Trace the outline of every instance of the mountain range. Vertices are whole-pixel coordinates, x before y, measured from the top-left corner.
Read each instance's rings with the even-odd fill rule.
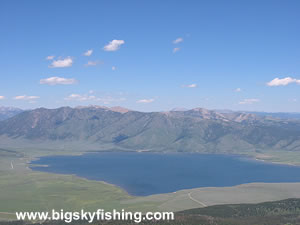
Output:
[[[40,108],[21,112],[10,118],[0,121],[0,140],[9,139],[13,143],[24,141],[32,143],[47,143],[47,147],[53,143],[61,143],[65,144],[76,143],[85,143],[84,147],[90,145],[95,149],[102,146],[107,145],[122,149],[135,150],[169,151],[186,152],[232,153],[255,152],[274,150],[287,151],[300,151],[300,120],[292,119],[282,119],[249,113],[225,111],[221,112],[199,108],[188,110],[175,110],[164,112],[138,112],[119,107],[112,108],[97,106],[87,107],[63,107],[55,109]]]

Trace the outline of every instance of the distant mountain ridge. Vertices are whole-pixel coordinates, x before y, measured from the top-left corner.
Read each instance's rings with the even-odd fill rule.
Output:
[[[10,107],[6,107],[0,106],[0,121],[3,120],[7,119],[16,115],[22,112],[23,112],[23,110],[18,108]]]
[[[257,115],[266,116],[275,118],[286,119],[300,119],[300,113],[292,113],[278,112],[274,113],[270,112],[247,112],[249,113],[253,113]]]
[[[282,119],[300,119],[300,113],[294,112],[266,112],[248,111],[241,111],[223,110],[214,110],[221,113],[234,113],[238,112],[248,114],[254,114],[260,116],[270,117]]]
[[[225,113],[199,108],[183,111],[153,112],[141,112],[120,108],[113,108],[89,106],[91,107],[63,107],[55,109],[40,108],[29,111],[25,111],[13,117],[0,122],[0,137],[8,138],[14,142],[18,140],[28,140],[33,143],[37,142],[42,143],[61,142],[65,144],[78,142],[91,144],[96,147],[108,144],[124,149],[137,150],[172,151],[219,153],[255,152],[262,150],[275,150],[300,151],[300,120],[284,120],[247,113],[235,112]]]

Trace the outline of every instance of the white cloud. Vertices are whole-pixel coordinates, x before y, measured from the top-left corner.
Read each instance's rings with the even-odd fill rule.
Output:
[[[96,66],[100,64],[104,64],[103,63],[102,61],[88,61],[88,63],[84,65],[87,66]]]
[[[178,38],[172,42],[174,43],[172,44],[177,44],[181,42],[183,42],[183,38],[180,37]]]
[[[49,55],[51,56],[47,56],[46,59],[47,60],[52,60],[56,57],[53,55]]]
[[[1,100],[5,99],[5,96],[0,96],[0,100]]]
[[[179,51],[181,49],[177,47],[175,48],[173,48],[173,53],[175,53]]]
[[[48,77],[50,78],[42,79],[40,80],[40,84],[57,85],[57,84],[68,85],[77,83],[77,80],[76,80],[72,78],[71,79],[60,77]]]
[[[196,88],[197,86],[197,84],[193,83],[194,84],[184,85],[181,87],[188,88]]]
[[[17,100],[33,100],[41,98],[38,96],[31,96],[23,95],[21,96],[15,96],[14,99]]]
[[[67,57],[63,59],[54,60],[49,67],[52,68],[59,68],[68,67],[72,66],[73,62],[73,59],[71,57]]]
[[[243,90],[241,88],[237,88],[236,87],[235,92],[241,92]]]
[[[114,66],[112,66],[112,70],[115,71],[116,69],[116,67]]]
[[[138,100],[137,103],[151,103],[155,101],[154,99],[140,99],[142,100]]]
[[[66,98],[64,99],[66,100],[70,100],[83,101],[90,100],[94,100],[97,98],[93,95],[84,95],[76,94],[72,94],[70,95]]]
[[[276,78],[271,81],[267,83],[267,86],[284,86],[288,85],[292,83],[295,83],[300,85],[300,80],[298,79],[293,78],[289,77],[285,77],[287,78],[281,78],[283,79],[277,78]]]
[[[197,84],[191,84],[186,86],[189,88],[193,88],[197,87]]]
[[[93,50],[91,49],[89,50],[86,51],[86,53],[85,51],[83,55],[86,56],[91,56],[93,52]]]
[[[259,99],[245,99],[242,101],[238,103],[241,104],[251,104],[256,103],[260,101]]]
[[[117,51],[120,47],[120,46],[124,44],[126,42],[123,40],[112,40],[110,43],[105,46],[104,45],[104,50],[107,51]]]

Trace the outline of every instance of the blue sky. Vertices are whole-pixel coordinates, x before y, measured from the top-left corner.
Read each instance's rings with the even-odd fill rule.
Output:
[[[92,0],[85,1],[57,0],[46,1],[34,0],[27,1],[3,0],[0,4],[0,79],[0,105],[27,108],[45,107],[52,108],[63,106],[91,105],[120,106],[143,111],[161,111],[178,107],[189,108],[202,107],[210,109],[220,109],[300,112],[300,0],[255,0],[235,1],[166,0],[162,1],[154,0]]]

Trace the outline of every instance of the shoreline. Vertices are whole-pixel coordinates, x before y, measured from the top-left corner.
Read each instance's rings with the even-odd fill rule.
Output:
[[[273,156],[271,155],[258,154],[258,155],[247,154],[231,153],[216,153],[198,152],[194,152],[164,151],[155,151],[150,149],[140,150],[142,149],[136,150],[122,149],[107,149],[109,150],[89,151],[84,151],[73,153],[67,152],[65,153],[59,152],[59,154],[56,153],[31,157],[29,155],[28,160],[30,160],[29,165],[33,161],[38,160],[43,157],[67,156],[81,156],[86,154],[115,153],[138,153],[145,154],[149,153],[156,154],[190,154],[211,155],[217,155],[232,156],[236,156],[266,163],[270,163],[275,164],[291,166],[300,166],[300,162],[298,163],[284,162],[276,161],[272,160]]]

